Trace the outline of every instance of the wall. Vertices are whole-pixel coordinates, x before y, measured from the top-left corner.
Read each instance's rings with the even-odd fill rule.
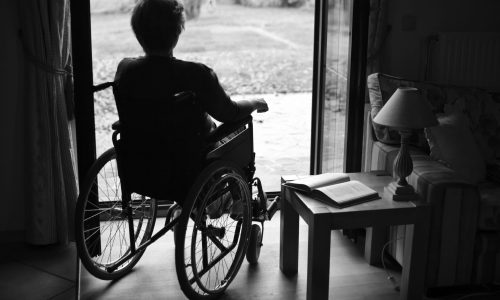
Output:
[[[16,0],[1,0],[0,5],[0,38],[2,42],[0,48],[0,243],[14,239],[19,240],[23,238],[21,232],[24,227],[24,205],[23,188],[25,184],[23,177],[23,132],[23,102],[21,97],[22,55],[22,48],[17,37],[19,25],[18,14],[18,5]]]
[[[500,1],[494,0],[388,0],[388,19],[392,29],[387,38],[383,51],[381,71],[392,75],[415,79],[423,79],[425,58],[425,39],[428,35],[438,32],[452,31],[461,32],[500,32]]]

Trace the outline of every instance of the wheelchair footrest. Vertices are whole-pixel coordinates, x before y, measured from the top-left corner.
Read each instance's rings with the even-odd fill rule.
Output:
[[[271,220],[274,215],[279,209],[278,204],[280,200],[280,199],[279,195],[272,200],[268,201],[267,206],[267,220]]]

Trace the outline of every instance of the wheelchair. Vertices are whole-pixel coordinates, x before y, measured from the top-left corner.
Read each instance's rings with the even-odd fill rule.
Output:
[[[176,125],[175,122],[192,121],[178,113],[170,116],[174,123],[164,124],[157,123],[174,107],[176,112],[192,111],[196,96],[192,93],[185,92],[174,95],[169,101],[159,101],[155,103],[170,103],[168,108],[158,106],[146,112],[141,112],[139,107],[128,107],[129,116],[117,102],[120,120],[112,125],[112,135],[113,147],[102,154],[91,167],[83,183],[77,202],[75,216],[75,236],[79,258],[90,274],[104,280],[115,280],[129,273],[143,255],[147,247],[172,229],[174,235],[176,272],[182,292],[190,299],[212,299],[221,295],[236,276],[245,256],[250,264],[256,264],[259,258],[265,221],[271,219],[276,211],[279,198],[267,199],[259,178],[254,178],[255,168],[255,154],[253,150],[253,129],[251,116],[238,122],[219,126],[204,141],[197,135],[182,132],[158,143],[155,134]],[[175,150],[179,143],[190,146],[211,145],[199,158],[194,154]],[[153,121],[133,129],[128,120],[142,113],[148,113]],[[155,223],[159,217],[166,218],[163,227],[155,232]],[[112,82],[94,86],[94,92],[113,86]],[[175,172],[167,172],[164,168],[172,168]],[[159,205],[164,202],[170,205]]]

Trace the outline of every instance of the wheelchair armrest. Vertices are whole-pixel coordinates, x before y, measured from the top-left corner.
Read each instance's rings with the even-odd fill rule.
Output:
[[[251,115],[247,117],[236,122],[224,123],[218,127],[209,134],[207,138],[207,142],[210,143],[214,143],[219,141],[239,128],[252,122],[252,117]]]
[[[115,122],[114,122],[111,127],[112,127],[112,130],[116,131],[120,131],[122,127],[122,126],[119,120]]]

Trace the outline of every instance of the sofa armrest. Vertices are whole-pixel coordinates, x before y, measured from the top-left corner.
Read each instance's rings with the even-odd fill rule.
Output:
[[[431,205],[431,228],[428,251],[427,286],[443,286],[465,284],[470,284],[473,265],[473,254],[480,198],[477,186],[460,179],[454,171],[424,154],[413,156],[414,169],[408,180],[422,198]]]
[[[370,162],[368,171],[382,170],[389,174],[393,174],[393,167],[394,161],[396,157],[399,152],[399,145],[389,145],[378,141],[373,142],[369,151],[371,151]],[[413,157],[427,156],[423,151],[415,147],[411,146],[409,147],[410,155]]]
[[[363,150],[364,148],[363,157],[363,171],[367,172],[371,171],[372,157],[372,151],[373,145],[377,140],[374,134],[372,125],[370,104],[366,102],[365,107],[365,112],[363,136],[364,141],[363,142]]]
[[[399,147],[392,145],[388,145],[378,141],[372,143],[371,151],[371,155],[370,170],[373,171],[378,170],[383,170],[390,174],[394,173],[393,172],[393,162],[396,156],[399,151]]]

